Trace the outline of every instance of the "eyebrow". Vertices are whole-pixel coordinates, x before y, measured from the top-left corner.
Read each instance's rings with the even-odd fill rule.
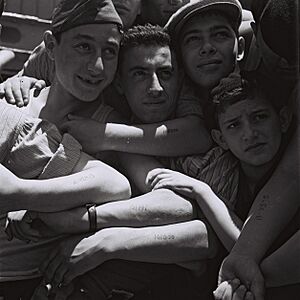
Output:
[[[221,29],[226,29],[230,31],[231,27],[230,25],[216,25],[212,27],[209,30],[210,32],[215,31]],[[182,33],[186,36],[192,34],[202,33],[204,31],[197,29],[191,29],[191,30],[184,33]],[[183,39],[185,38],[184,36]]]
[[[89,35],[83,34],[78,34],[72,38],[75,40],[84,39],[91,41],[95,41],[97,40],[93,37]],[[105,42],[105,44],[109,44],[118,48],[119,48],[119,45],[115,39],[111,39],[111,38]]]

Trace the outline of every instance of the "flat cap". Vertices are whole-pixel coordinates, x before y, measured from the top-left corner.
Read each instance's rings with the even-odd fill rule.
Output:
[[[234,29],[236,33],[241,23],[242,17],[242,8],[240,2],[236,0],[191,0],[190,2],[182,7],[176,12],[171,16],[165,27],[168,32],[173,40],[177,40],[185,23],[192,17],[196,14],[204,12],[211,10],[223,12],[229,19],[230,23],[234,25]]]

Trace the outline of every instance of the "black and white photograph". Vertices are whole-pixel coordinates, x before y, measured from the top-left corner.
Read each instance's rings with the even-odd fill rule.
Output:
[[[299,116],[300,89],[299,0],[0,0],[0,300],[300,300],[300,215]]]

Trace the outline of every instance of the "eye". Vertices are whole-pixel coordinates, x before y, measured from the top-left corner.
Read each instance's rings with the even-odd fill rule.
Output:
[[[215,38],[221,40],[230,38],[231,36],[230,32],[229,32],[226,30],[218,30],[220,31],[216,31],[213,35]]]
[[[226,128],[230,130],[233,129],[237,128],[239,126],[239,122],[238,121],[234,121],[236,122],[229,123]]]
[[[268,114],[264,113],[257,113],[259,114],[255,114],[253,117],[253,120],[256,121],[260,121],[264,120],[268,118]]]
[[[103,49],[103,57],[107,59],[112,59],[118,56],[116,55],[118,54],[116,49],[112,47],[106,47],[108,48]]]
[[[85,53],[91,51],[91,47],[90,44],[86,43],[81,43],[76,45],[75,44],[75,49],[80,52]]]
[[[132,75],[133,78],[138,80],[141,79],[145,78],[147,75],[147,73],[143,70],[137,70],[133,72]]]
[[[158,75],[159,75],[159,78],[163,80],[167,80],[171,79],[171,78],[173,75],[173,71],[171,70],[164,70],[160,71]]]
[[[201,40],[201,38],[197,35],[191,35],[187,37],[184,39],[184,44],[189,44],[197,42]]]

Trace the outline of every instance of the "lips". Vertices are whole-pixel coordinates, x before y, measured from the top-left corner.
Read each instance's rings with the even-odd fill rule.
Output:
[[[92,86],[97,85],[99,85],[102,81],[104,79],[100,78],[94,78],[86,77],[82,77],[78,75],[77,77],[83,82],[87,84]]]
[[[251,145],[246,148],[245,151],[246,152],[253,151],[257,151],[262,149],[266,144],[264,143],[258,143]]]
[[[205,60],[200,62],[197,66],[197,68],[201,68],[207,66],[212,66],[219,65],[223,62],[220,60],[216,59],[213,59],[209,60]]]

